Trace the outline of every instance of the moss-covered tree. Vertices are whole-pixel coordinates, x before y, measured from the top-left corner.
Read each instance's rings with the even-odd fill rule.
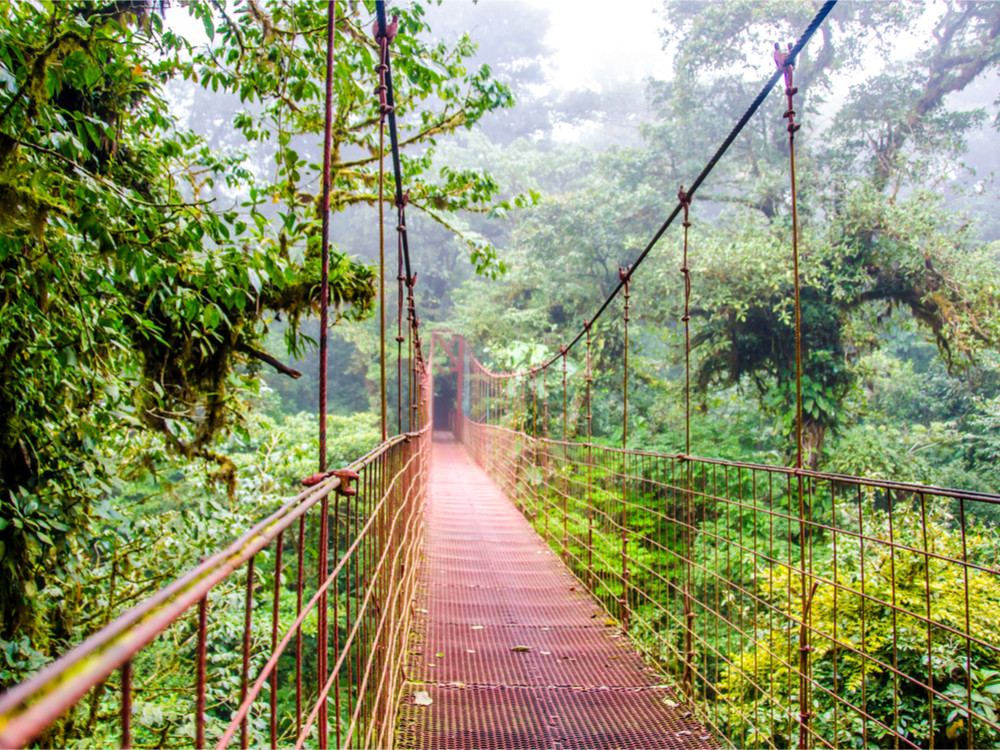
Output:
[[[214,446],[214,440],[239,414],[241,393],[254,389],[256,371],[263,364],[288,369],[262,349],[271,316],[286,315],[295,323],[318,302],[320,165],[315,157],[322,124],[326,2],[250,2],[238,8],[205,0],[185,4],[189,15],[203,25],[209,43],[196,47],[165,23],[158,5],[140,0],[8,3],[0,27],[0,641],[30,638],[30,649],[47,655],[63,649],[74,625],[68,608],[35,606],[36,594],[54,576],[77,577],[91,519],[108,514],[107,497],[114,487],[121,457],[103,447],[106,434],[155,432],[176,455],[207,461],[223,481],[231,483],[233,466]],[[399,6],[400,31],[393,48],[403,146],[423,145],[420,155],[403,160],[413,205],[442,217],[455,209],[488,210],[496,185],[485,173],[434,170],[433,139],[474,123],[490,109],[511,104],[510,92],[485,69],[466,70],[463,62],[475,48],[466,36],[453,46],[427,41],[420,5]],[[375,8],[354,2],[338,4],[333,173],[334,209],[376,201],[377,113],[375,50],[369,31]],[[166,83],[183,79],[246,104],[227,118],[249,149],[211,149],[203,137],[178,126],[163,89]],[[373,305],[374,270],[334,251],[331,266],[331,298],[341,316],[364,317]],[[266,172],[247,155],[253,149],[274,159]],[[491,251],[477,247],[480,268],[494,261]]]

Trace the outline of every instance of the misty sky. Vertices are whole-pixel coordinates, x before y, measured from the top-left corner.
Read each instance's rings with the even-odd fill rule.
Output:
[[[595,0],[528,0],[528,4],[549,11],[551,22],[544,41],[551,50],[551,67],[546,73],[550,84],[571,88],[598,88],[612,82],[641,80],[649,76],[660,79],[669,78],[669,56],[663,51],[658,31],[660,23],[657,13],[660,3],[649,0],[619,0],[612,4]],[[481,2],[516,6],[512,0],[481,0]],[[453,3],[465,0],[445,0]]]

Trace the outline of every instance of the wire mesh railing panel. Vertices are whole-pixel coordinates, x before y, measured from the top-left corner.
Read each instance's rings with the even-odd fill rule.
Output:
[[[422,529],[431,433],[429,424],[421,432],[392,438],[344,472],[298,495],[239,539],[115,621],[32,678],[0,696],[0,747],[19,747],[35,741],[45,745],[73,745],[75,737],[97,746],[200,747],[211,745],[326,747],[385,747],[392,744],[396,709],[404,685],[400,656],[405,654]]]
[[[991,747],[1000,744],[1000,542],[995,523],[1000,516],[1000,497],[791,469],[650,453],[548,439],[468,420],[462,427],[474,456],[641,650],[700,707],[705,721],[721,738],[738,747]]]

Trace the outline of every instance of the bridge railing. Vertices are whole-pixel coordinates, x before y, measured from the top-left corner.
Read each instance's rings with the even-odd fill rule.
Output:
[[[618,449],[594,444],[553,440],[464,418],[463,435],[473,455],[647,656],[682,688],[720,738],[737,747],[993,747],[1000,741],[1000,497],[908,484],[776,467]]]
[[[333,477],[297,495],[222,551],[216,553],[30,679],[0,696],[0,747],[20,747],[34,741],[44,746],[82,746],[225,747],[239,735],[240,746],[301,747],[390,747],[396,710],[404,681],[400,661],[406,652],[429,464],[430,430],[425,399],[421,408],[421,432],[393,437],[349,467],[358,478]]]

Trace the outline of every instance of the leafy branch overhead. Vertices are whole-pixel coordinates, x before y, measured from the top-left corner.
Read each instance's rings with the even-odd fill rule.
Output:
[[[293,375],[262,343],[274,316],[288,318],[293,344],[297,322],[318,305],[320,224],[319,193],[326,2],[252,1],[237,8],[212,0],[194,0],[183,7],[203,28],[208,43],[197,47],[157,14],[148,0],[82,3],[8,3],[0,36],[0,567],[0,638],[28,628],[27,581],[43,581],[69,563],[75,535],[88,527],[92,500],[112,490],[117,458],[101,453],[102,437],[126,430],[158,434],[176,454],[217,463],[219,478],[232,488],[234,464],[212,450],[215,437],[238,417],[262,364]],[[413,203],[442,217],[455,210],[493,211],[498,185],[482,171],[433,173],[433,141],[477,122],[488,110],[513,104],[509,89],[494,80],[489,69],[467,70],[464,63],[476,47],[466,35],[452,45],[428,42],[421,7],[398,7],[401,29],[393,49],[403,146],[422,150],[404,160],[405,179],[413,185]],[[377,111],[375,53],[369,34],[374,9],[354,3],[338,5],[334,140],[334,210],[377,200]],[[373,268],[335,251],[331,263],[331,296],[339,317],[361,319],[372,310],[376,282]],[[171,103],[189,94],[202,136],[182,126]],[[44,491],[46,504],[29,500]]]
[[[320,199],[321,153],[315,138],[323,123],[323,82],[325,54],[325,2],[278,2],[265,5],[251,1],[243,14],[218,16],[215,3],[191,3],[190,12],[201,21],[213,43],[197,53],[181,75],[205,87],[238,94],[238,109],[232,122],[246,141],[260,149],[274,165],[273,174],[247,206],[267,214],[271,202],[280,204],[280,242],[295,242],[316,229]],[[483,170],[434,170],[435,139],[475,125],[487,112],[514,105],[510,89],[493,78],[489,65],[470,70],[466,63],[477,47],[465,33],[452,46],[428,40],[422,7],[393,7],[399,18],[399,31],[391,46],[395,105],[401,148],[420,146],[419,153],[402,155],[402,179],[411,193],[411,205],[438,218],[457,209],[484,213],[509,204],[495,201],[500,186]],[[337,211],[359,203],[375,204],[378,200],[379,118],[375,68],[379,51],[371,35],[373,12],[366,5],[351,3],[338,9],[335,49],[335,102],[332,130],[332,210]],[[313,216],[298,216],[301,205],[314,208]]]

